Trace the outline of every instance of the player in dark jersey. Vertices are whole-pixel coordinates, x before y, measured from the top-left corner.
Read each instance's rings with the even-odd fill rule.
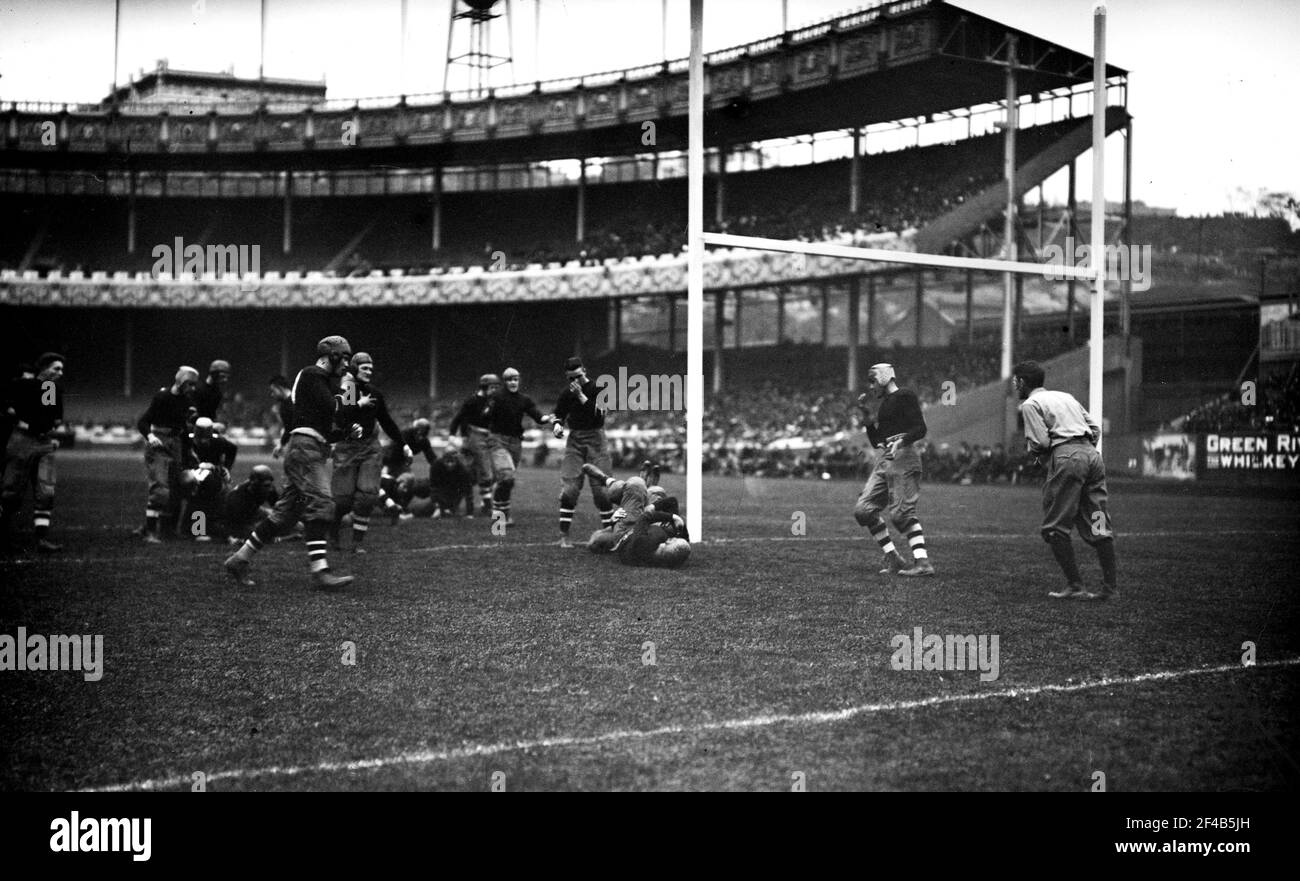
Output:
[[[193,430],[187,435],[183,444],[183,464],[178,476],[178,484],[181,491],[179,533],[191,535],[198,541],[210,541],[209,524],[213,524],[220,515],[220,501],[231,482],[231,473],[238,451],[237,446],[221,435],[218,429],[219,424],[206,417],[200,416],[195,420]]]
[[[353,582],[353,576],[333,576],[327,558],[327,534],[334,517],[329,474],[331,445],[339,437],[336,418],[343,404],[343,394],[339,381],[351,358],[351,346],[342,336],[329,336],[318,342],[316,362],[300,371],[293,385],[294,425],[283,457],[287,485],[270,514],[255,527],[245,542],[224,564],[225,569],[240,585],[252,586],[249,570],[253,555],[278,534],[287,531],[301,518],[304,522],[304,533],[314,585],[319,590],[336,590]],[[352,403],[363,408],[369,404],[369,396],[360,393]]]
[[[399,440],[395,440],[383,448],[379,498],[383,513],[395,519],[402,513],[403,505],[394,503],[392,496],[396,481],[411,470],[416,452],[423,454],[431,469],[436,460],[429,437],[432,425],[428,419],[418,418],[406,429],[402,430]]]
[[[660,468],[652,462],[646,461],[642,466],[637,476],[622,480],[617,479],[590,463],[582,464],[582,470],[591,480],[604,488],[608,499],[618,507],[611,516],[611,525],[597,530],[591,535],[587,547],[592,553],[605,554],[619,551],[650,504],[650,491],[658,485]]]
[[[437,512],[434,516],[453,516],[458,513],[461,502],[465,503],[466,514],[472,517],[475,505],[474,492],[475,484],[473,475],[461,452],[449,447],[430,469],[429,476],[431,496],[435,503]]]
[[[37,550],[46,553],[60,551],[61,546],[50,541],[48,536],[52,518],[56,478],[54,455],[59,443],[51,435],[63,422],[63,390],[61,382],[64,370],[64,358],[57,353],[44,353],[36,364],[36,376],[15,379],[6,392],[3,409],[11,431],[6,442],[2,489],[0,493],[0,552],[12,552],[12,527],[14,519],[22,506],[28,484],[32,485],[34,498],[33,524]]]
[[[274,485],[274,475],[269,466],[257,465],[252,470],[248,479],[228,490],[223,498],[218,528],[231,543],[242,543],[242,537],[252,531],[257,522],[269,514],[271,506],[275,505],[279,497]]]
[[[516,471],[522,453],[523,419],[526,415],[539,425],[549,424],[554,417],[543,416],[533,400],[520,392],[521,376],[518,370],[508,367],[502,374],[505,388],[488,399],[487,414],[489,433],[487,446],[492,464],[494,484],[493,495],[493,521],[499,520],[509,527],[514,522],[510,515],[511,500]]]
[[[588,378],[581,359],[573,356],[565,362],[565,376],[569,383],[559,397],[555,407],[553,431],[557,439],[563,437],[566,424],[569,430],[561,470],[560,519],[561,547],[573,547],[569,535],[572,521],[584,482],[583,464],[590,463],[605,472],[612,471],[612,461],[604,432],[605,414],[595,406],[599,390],[596,383]],[[602,527],[609,527],[613,508],[602,484],[594,479],[591,483],[591,497],[600,515]]]
[[[916,506],[920,495],[921,461],[915,443],[925,437],[927,429],[918,397],[912,391],[899,389],[892,365],[882,363],[871,366],[868,373],[869,384],[881,401],[878,412],[871,414],[869,393],[859,396],[859,405],[863,408],[869,442],[878,450],[873,470],[858,499],[854,511],[856,521],[868,529],[883,551],[885,558],[881,574],[897,574],[910,577],[935,575],[928,556],[922,526],[916,516]],[[887,508],[894,527],[907,539],[914,561],[910,562],[897,552],[881,512]]]
[[[173,497],[183,459],[183,439],[196,412],[192,397],[199,378],[198,371],[188,366],[181,366],[175,376],[173,385],[155,393],[147,410],[137,422],[137,428],[145,439],[145,462],[148,481],[148,496],[144,527],[140,532],[147,544],[161,544],[161,518],[173,512]]]
[[[207,377],[195,390],[193,397],[198,416],[218,422],[218,413],[224,401],[225,389],[230,377],[231,369],[229,362],[222,360],[214,360],[210,365]]]
[[[687,527],[679,512],[678,501],[675,497],[667,496],[661,487],[655,486],[649,489],[650,502],[633,526],[627,538],[618,549],[619,560],[623,565],[674,568],[683,565],[690,556],[691,548]]]
[[[478,486],[482,515],[490,515],[492,494],[492,467],[487,448],[488,427],[487,422],[487,406],[489,399],[501,389],[500,378],[495,374],[485,374],[480,377],[478,391],[464,401],[448,426],[448,437],[460,435],[462,439],[462,450],[468,459]]]
[[[374,367],[373,359],[368,353],[358,352],[351,358],[351,372],[343,376],[343,405],[338,420],[345,436],[333,446],[333,469],[331,484],[335,510],[330,535],[335,549],[339,549],[339,534],[342,520],[350,511],[352,515],[352,549],[355,554],[366,553],[363,543],[369,528],[371,512],[379,500],[382,453],[377,428],[381,427],[395,445],[402,442],[402,432],[389,412],[384,395],[371,384]],[[369,405],[365,407],[352,403],[364,395],[369,398]]]
[[[411,467],[415,454],[423,454],[427,462],[431,467],[436,459],[429,437],[431,429],[430,420],[418,417],[408,428],[401,431],[399,437],[393,439],[393,443],[383,448],[383,464],[385,474],[395,479]]]

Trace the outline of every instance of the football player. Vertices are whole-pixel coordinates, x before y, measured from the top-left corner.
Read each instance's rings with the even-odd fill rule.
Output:
[[[350,512],[352,516],[352,550],[354,554],[366,554],[363,543],[369,527],[371,513],[379,500],[382,453],[377,428],[381,427],[395,445],[402,443],[402,432],[389,412],[384,394],[372,385],[374,362],[369,353],[359,352],[352,356],[349,373],[344,375],[342,384],[344,405],[339,414],[339,421],[345,436],[334,445],[331,484],[335,510],[330,535],[335,549],[339,549],[339,535],[342,519]],[[369,400],[367,406],[347,402],[359,400],[363,396]]]
[[[585,463],[582,467],[582,472],[605,488],[608,499],[619,508],[612,513],[610,526],[601,528],[592,534],[588,543],[588,549],[593,553],[616,553],[630,535],[650,501],[649,490],[658,484],[659,467],[648,460],[642,466],[637,476],[622,480],[615,479],[591,463]]]
[[[192,534],[197,541],[210,541],[206,525],[195,531],[199,524],[206,524],[219,516],[220,500],[230,483],[230,473],[239,450],[236,445],[221,435],[217,424],[207,417],[200,416],[195,420],[192,432],[187,435],[183,447],[183,465],[178,476],[181,511],[177,527],[179,535]]]
[[[676,568],[684,564],[690,556],[691,548],[687,527],[679,512],[678,501],[675,497],[667,496],[661,487],[654,486],[649,489],[650,501],[617,552],[621,563],[625,565],[671,568]]]
[[[410,471],[416,452],[423,454],[431,469],[436,460],[429,437],[431,425],[428,419],[418,417],[411,426],[401,431],[400,440],[396,439],[389,445],[383,448],[380,481],[380,503],[385,513],[392,517],[399,516],[404,505],[394,503],[391,497],[399,477]]]
[[[251,532],[259,520],[269,515],[271,507],[275,505],[279,497],[274,485],[274,474],[269,466],[257,465],[252,469],[249,478],[229,490],[223,498],[219,526],[231,543],[241,543],[243,539],[237,538]]]
[[[226,572],[242,585],[253,586],[249,571],[252,558],[269,540],[291,528],[301,518],[304,522],[304,534],[314,586],[319,590],[336,590],[351,584],[353,576],[336,576],[331,573],[327,557],[327,534],[334,517],[329,474],[331,445],[338,437],[336,417],[344,403],[340,380],[352,356],[350,344],[342,336],[327,336],[317,344],[315,363],[302,369],[296,377],[292,392],[294,423],[284,454],[284,466],[287,483],[283,493],[269,514],[252,531],[243,545],[223,563]],[[369,396],[359,393],[351,403],[361,407],[368,406]]]
[[[517,369],[507,368],[501,375],[505,388],[488,399],[487,413],[489,432],[487,447],[493,470],[493,519],[502,519],[507,527],[514,524],[510,514],[512,492],[515,482],[515,475],[522,452],[523,419],[526,415],[539,425],[549,424],[554,417],[543,416],[533,400],[520,392],[521,376]]]
[[[912,391],[899,389],[893,367],[886,363],[872,365],[868,372],[869,385],[881,402],[877,412],[870,411],[870,393],[859,396],[859,406],[863,408],[869,442],[879,450],[872,472],[855,505],[854,515],[859,525],[866,527],[880,546],[885,556],[881,574],[896,574],[909,577],[934,576],[934,570],[928,555],[921,523],[916,516],[916,506],[920,496],[921,462],[915,443],[925,437],[927,428],[917,396]],[[894,527],[907,538],[914,561],[909,561],[897,552],[886,523],[880,514],[887,508]]]
[[[48,351],[38,359],[35,375],[14,380],[6,392],[3,409],[11,431],[6,442],[2,489],[0,493],[0,551],[12,551],[12,524],[23,503],[28,485],[32,484],[34,500],[33,524],[37,550],[46,553],[59,551],[62,547],[49,539],[56,482],[54,454],[59,442],[51,436],[63,422],[63,389],[64,357]]]
[[[564,437],[564,427],[569,429],[561,470],[561,490],[559,504],[560,547],[574,547],[569,538],[572,521],[584,482],[583,464],[589,463],[603,471],[612,471],[612,461],[604,432],[605,414],[595,406],[599,387],[588,378],[581,359],[573,356],[565,362],[565,374],[568,384],[557,400],[553,421],[553,433],[557,439]],[[613,508],[602,484],[594,480],[590,482],[592,500],[600,515],[602,528],[610,527]]]
[[[183,441],[190,420],[196,412],[192,397],[198,383],[199,373],[193,367],[181,366],[175,375],[173,384],[155,393],[149,407],[137,422],[137,428],[145,440],[145,463],[148,482],[148,498],[145,515],[145,525],[139,532],[148,544],[161,544],[161,517],[172,512],[173,492],[183,460]]]
[[[207,376],[194,392],[194,402],[198,416],[217,421],[218,412],[224,401],[226,386],[230,380],[231,368],[229,362],[222,360],[213,360],[210,365]]]
[[[448,426],[448,437],[462,436],[462,449],[468,458],[478,485],[482,514],[487,517],[491,511],[492,485],[492,469],[487,447],[488,428],[487,421],[487,401],[501,389],[500,378],[495,374],[485,374],[480,377],[477,392],[465,400]]]

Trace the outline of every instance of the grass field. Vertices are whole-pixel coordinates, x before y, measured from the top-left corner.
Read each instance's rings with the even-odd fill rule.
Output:
[[[1038,535],[1036,488],[925,486],[920,509],[939,577],[915,582],[876,575],[879,552],[851,519],[854,483],[709,479],[705,488],[707,537],[682,571],[649,571],[555,547],[557,472],[523,470],[510,536],[494,540],[484,519],[376,525],[367,557],[333,554],[335,569],[359,576],[353,589],[332,596],[309,590],[302,544],[269,547],[256,561],[257,588],[238,588],[220,573],[225,548],[176,542],[149,548],[127,537],[144,508],[143,468],[135,458],[62,453],[55,537],[67,545],[60,556],[0,564],[0,633],[103,634],[105,659],[100,682],[73,672],[0,672],[0,789],[189,788],[192,773],[204,772],[209,790],[392,789],[507,790],[788,790],[801,779],[808,790],[1087,790],[1100,770],[1110,790],[1252,790],[1297,788],[1300,631],[1296,501],[1112,488],[1123,598],[1108,604],[1048,600],[1060,577]],[[999,677],[985,683],[975,671],[895,671],[890,639],[920,627],[926,633],[999,636]],[[574,535],[594,528],[594,513],[584,496]],[[1085,576],[1096,584],[1096,559],[1079,544]],[[1245,641],[1256,644],[1258,665],[1241,666]],[[343,664],[344,642],[356,644],[356,665]],[[807,534],[791,534],[799,514]]]

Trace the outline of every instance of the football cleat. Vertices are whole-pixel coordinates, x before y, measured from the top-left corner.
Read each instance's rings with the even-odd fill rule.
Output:
[[[563,536],[558,542],[558,546],[561,548],[570,549],[575,547],[575,546],[568,536]]]
[[[1079,599],[1087,597],[1088,593],[1082,584],[1074,584],[1060,590],[1049,592],[1048,597],[1055,599]]]
[[[887,575],[898,574],[910,568],[912,564],[910,564],[906,561],[896,552],[885,556],[882,567],[878,573]]]
[[[905,577],[934,577],[935,571],[928,559],[922,559],[915,562],[915,564],[910,568],[902,570],[898,574]]]
[[[36,548],[39,552],[46,553],[54,553],[63,550],[62,545],[57,544],[46,539],[42,538],[36,542]]]
[[[249,575],[250,565],[248,561],[233,555],[224,562],[223,567],[228,574],[241,586],[251,587],[256,584]]]
[[[327,570],[323,570],[313,574],[312,579],[314,589],[321,591],[330,592],[345,588],[354,581],[354,576],[336,576]]]

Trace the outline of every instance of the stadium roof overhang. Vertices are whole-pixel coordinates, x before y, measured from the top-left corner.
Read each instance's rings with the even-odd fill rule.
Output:
[[[217,112],[187,117],[72,111],[62,114],[69,134],[53,149],[42,142],[40,125],[52,115],[13,108],[0,115],[4,123],[0,168],[119,168],[229,171],[367,168],[373,167],[422,168],[641,154],[685,149],[689,87],[683,62],[673,62],[657,72],[633,71],[588,78],[565,90],[494,95],[488,99],[345,109],[334,108],[279,114],[262,109],[242,116]],[[1005,100],[1007,66],[1015,64],[1017,93],[1024,96],[1083,86],[1092,81],[1092,57],[938,0],[897,0],[749,45],[714,53],[707,58],[706,141],[714,147],[911,119]],[[349,124],[361,135],[349,142],[330,133]],[[656,125],[653,146],[644,141],[647,121]],[[1108,65],[1107,78],[1125,78],[1127,71]]]

